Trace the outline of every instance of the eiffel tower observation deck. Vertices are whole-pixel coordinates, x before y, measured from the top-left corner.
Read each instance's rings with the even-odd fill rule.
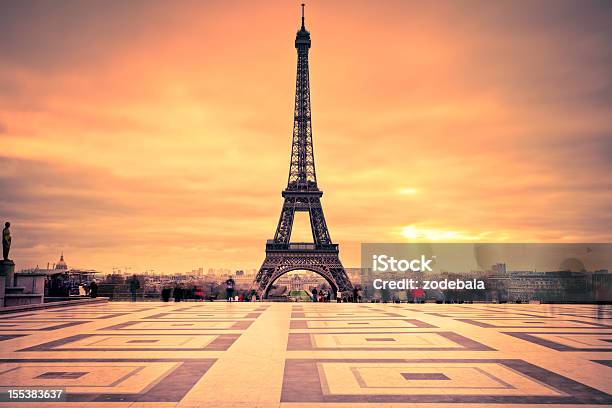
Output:
[[[332,242],[323,212],[320,199],[324,193],[318,188],[315,165],[312,133],[309,71],[309,50],[311,46],[311,36],[305,25],[304,6],[302,3],[302,13],[301,26],[296,35],[295,46],[297,53],[297,66],[294,121],[290,162],[287,186],[282,193],[284,201],[274,238],[266,242],[266,257],[253,284],[254,289],[265,298],[274,282],[281,276],[293,270],[308,270],[319,274],[330,284],[334,297],[337,291],[345,292],[353,289],[339,258],[339,246]],[[296,211],[309,212],[313,243],[291,243],[291,234]]]

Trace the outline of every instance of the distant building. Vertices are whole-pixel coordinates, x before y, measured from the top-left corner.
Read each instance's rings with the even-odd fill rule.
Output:
[[[54,264],[51,269],[48,264],[46,270],[39,267],[21,270],[19,273],[23,275],[45,275],[45,298],[78,296],[84,294],[84,288],[90,284],[92,280],[96,279],[101,273],[95,270],[88,270],[73,268],[69,268],[62,253],[58,262]]]
[[[314,287],[321,287],[324,283],[324,279],[318,275],[314,273],[305,273],[303,274],[295,273],[290,275],[288,274],[281,276],[274,285],[280,286],[284,286],[288,287],[290,291],[295,291],[306,290],[308,291]]]
[[[62,251],[60,258],[60,260],[55,265],[54,269],[57,270],[68,270],[68,268],[67,264],[64,259],[63,254],[63,252]]]
[[[492,265],[491,269],[494,274],[505,275],[506,275],[507,272],[506,265],[505,263],[497,263],[493,265]]]
[[[65,260],[62,251],[59,261],[50,268],[48,264],[46,269],[40,268],[38,267],[20,270],[20,273],[42,273],[51,276],[61,274],[70,276],[70,279],[78,283],[88,283],[98,275],[102,275],[99,271],[88,269],[69,268]]]
[[[533,300],[544,302],[583,302],[592,301],[591,282],[590,274],[581,272],[561,271],[553,271],[549,272],[510,272],[510,279],[506,280],[507,288],[507,294],[509,302],[527,302]]]

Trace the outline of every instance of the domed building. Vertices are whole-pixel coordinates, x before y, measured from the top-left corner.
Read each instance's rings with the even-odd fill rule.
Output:
[[[68,269],[67,263],[65,261],[63,256],[63,252],[62,251],[61,256],[59,262],[55,264],[54,269],[56,270],[60,270],[67,271]]]
[[[578,259],[574,258],[568,258],[570,259],[565,259],[561,264],[559,268],[560,271],[581,272],[585,272],[585,267],[582,261]]]
[[[21,270],[19,273],[23,275],[41,274],[46,276],[45,285],[45,297],[66,297],[83,295],[78,288],[89,284],[101,273],[95,270],[69,268],[65,260],[62,251],[59,261],[53,264],[48,263],[46,270],[39,267]],[[96,278],[100,279],[100,276]]]

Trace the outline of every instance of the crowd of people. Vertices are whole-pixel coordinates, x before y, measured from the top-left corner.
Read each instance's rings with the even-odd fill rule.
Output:
[[[340,303],[345,302],[360,303],[362,300],[362,296],[359,288],[355,287],[349,294],[337,291],[336,296],[336,302]],[[318,291],[316,287],[311,290],[311,298],[312,302],[331,302],[331,291],[324,289],[319,289]]]
[[[98,285],[96,281],[92,280],[89,282],[83,282],[76,280],[68,275],[67,273],[58,273],[47,277],[45,281],[45,297],[50,298],[56,297],[59,298],[67,298],[71,296],[75,296],[90,297],[94,298],[98,296]]]
[[[311,290],[311,298],[313,302],[329,302],[331,299],[331,292],[323,289],[319,290],[318,291],[316,287]]]
[[[165,302],[173,301],[178,302],[189,300],[202,301],[224,299],[229,302],[249,302],[261,300],[255,290],[238,290],[234,278],[230,277],[221,285],[215,285],[215,289],[211,288],[206,292],[202,286],[177,283],[164,286],[158,296]],[[88,282],[77,282],[66,274],[56,274],[47,278],[46,285],[46,296],[53,297],[85,296],[94,298],[98,296],[98,284],[95,279]],[[310,292],[311,302],[330,302],[334,299],[338,302],[362,302],[361,292],[357,287],[350,293],[338,292],[334,295],[330,289],[325,287],[314,287]],[[129,299],[134,302],[140,297],[144,297],[141,282],[136,275],[134,275],[123,283],[124,290],[129,289]],[[108,296],[106,293],[108,284],[104,284],[101,296]]]
[[[194,300],[198,301],[215,300],[219,297],[219,293],[210,291],[212,292],[206,294],[203,287],[195,285],[191,286],[187,286],[178,282],[174,287],[168,286],[164,287],[161,292],[162,301],[167,302],[172,299],[176,302],[180,302],[186,300]],[[235,281],[230,277],[225,282],[225,299],[229,302],[235,302],[254,301],[258,300],[256,292],[254,290],[237,292]]]

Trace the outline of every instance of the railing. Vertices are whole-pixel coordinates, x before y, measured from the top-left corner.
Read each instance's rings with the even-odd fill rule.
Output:
[[[276,243],[272,240],[268,240],[266,247],[266,251],[312,251],[316,250],[321,251],[329,251],[331,252],[338,251],[338,245],[336,244],[319,245],[312,243],[292,243],[288,244],[280,243]]]

